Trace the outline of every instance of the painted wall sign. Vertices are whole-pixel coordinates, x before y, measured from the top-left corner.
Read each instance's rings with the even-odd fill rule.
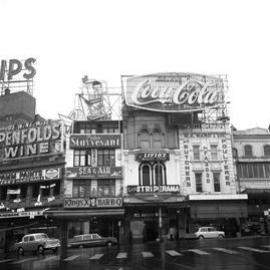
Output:
[[[111,135],[105,134],[86,135],[84,134],[72,134],[70,137],[70,148],[78,148],[76,149],[85,148],[121,148],[121,135],[119,134],[109,134]]]
[[[62,151],[61,134],[62,126],[60,121],[43,121],[45,122],[29,123],[26,125],[10,126],[9,128],[0,130],[0,160],[10,160],[23,157],[30,157],[52,153],[58,153]]]
[[[61,169],[62,168],[58,167],[56,168],[52,168],[40,169],[42,168],[34,169],[29,169],[13,171],[3,172],[0,173],[0,185],[18,185],[16,184],[35,182],[50,180],[55,180],[60,178],[61,176]]]
[[[209,163],[208,150],[206,146],[203,147],[204,158],[205,172],[206,182],[209,183],[210,183],[210,170]]]
[[[143,161],[168,161],[170,156],[169,157],[169,153],[163,152],[158,152],[152,153],[148,152],[150,153],[140,153],[136,154],[136,160],[140,162]]]
[[[98,166],[100,167],[68,167],[66,170],[66,177],[69,178],[88,178],[86,179],[93,178],[117,178],[122,177],[122,167]]]
[[[196,74],[184,73],[159,73],[148,75],[131,77],[125,78],[124,83],[125,100],[127,105],[147,110],[156,111],[172,112],[191,111],[201,110],[207,106],[216,106],[220,99],[221,99],[224,92],[223,80],[218,77],[208,76]]]
[[[14,80],[19,76],[23,78],[24,80],[28,80],[33,78],[34,77],[36,73],[36,68],[35,70],[34,64],[37,60],[33,58],[29,58],[23,61],[16,59],[5,60],[1,60],[0,71],[0,81],[10,81]],[[22,72],[24,73],[20,76],[20,72],[21,74]]]
[[[127,186],[127,192],[130,193],[179,193],[180,191],[180,187],[179,185],[175,185],[157,186],[143,186],[129,185],[131,186]]]
[[[65,198],[64,201],[64,208],[105,208],[122,207],[123,203],[123,202],[122,198]]]

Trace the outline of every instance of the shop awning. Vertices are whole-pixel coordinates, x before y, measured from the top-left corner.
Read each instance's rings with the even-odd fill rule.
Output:
[[[62,218],[68,219],[77,218],[84,218],[98,216],[123,216],[124,214],[124,209],[120,208],[122,209],[90,209],[92,210],[86,209],[68,209],[54,210],[50,210],[45,212],[44,215],[49,217]]]
[[[190,212],[191,218],[207,219],[226,218],[244,218],[248,216],[247,207],[247,205],[245,201],[241,201],[229,202],[222,201],[216,202],[213,201],[209,202],[192,202],[190,205]]]

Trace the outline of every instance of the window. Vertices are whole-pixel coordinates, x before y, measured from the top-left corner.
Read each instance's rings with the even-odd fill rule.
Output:
[[[98,196],[102,197],[106,197],[115,196],[115,180],[105,180],[102,179],[98,180]]]
[[[90,197],[90,193],[91,181],[89,180],[73,180],[73,197],[78,198],[83,198]]]
[[[239,175],[239,177],[244,178],[269,178],[270,176],[270,164],[268,163],[240,163],[237,168]]]
[[[7,186],[1,186],[0,191],[0,200],[6,200],[7,194]]]
[[[194,145],[193,148],[193,154],[194,160],[200,160],[200,146],[198,145]]]
[[[143,163],[140,167],[140,177],[141,175],[140,179],[141,181],[140,180],[140,185],[147,186],[151,185],[151,168],[150,164],[146,163]]]
[[[162,149],[163,145],[163,135],[159,132],[154,132],[152,136],[152,147],[155,149]]]
[[[27,185],[22,185],[21,188],[21,196],[22,200],[24,198],[26,198],[27,194]]]
[[[245,145],[244,148],[244,152],[246,157],[252,157],[253,155],[252,150],[252,146],[250,145]]]
[[[32,197],[34,198],[38,197],[40,188],[40,184],[36,183],[37,184],[33,184],[32,187]]]
[[[154,164],[153,167],[154,178],[153,185],[159,186],[166,185],[165,172],[165,166],[161,163],[157,162],[159,163]]]
[[[53,195],[56,196],[60,194],[60,182],[58,181],[54,183],[56,185],[52,188],[55,189],[53,191]]]
[[[218,146],[216,145],[211,145],[210,149],[211,147],[211,160],[218,160]]]
[[[50,186],[48,185],[41,185],[41,196],[44,197],[49,197],[50,195]]]
[[[75,150],[74,153],[74,166],[90,166],[91,164],[91,150]]]
[[[29,236],[26,236],[23,238],[23,242],[28,242],[29,240]]]
[[[115,150],[113,149],[98,149],[98,166],[115,166]]]
[[[270,145],[264,145],[264,156],[270,156]]]
[[[214,192],[219,192],[221,191],[220,184],[220,173],[213,173],[214,187]]]
[[[202,173],[195,173],[196,188],[196,192],[202,192]]]
[[[29,240],[27,241],[35,241],[35,240],[34,236],[29,236]]]
[[[151,148],[150,145],[150,136],[148,132],[146,131],[142,132],[139,136],[139,146],[143,149],[147,149]]]

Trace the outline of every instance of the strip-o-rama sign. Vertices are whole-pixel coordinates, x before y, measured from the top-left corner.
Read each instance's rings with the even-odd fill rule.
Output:
[[[32,123],[28,123],[17,126],[10,127],[4,130],[0,130],[0,160],[10,160],[18,158],[27,157],[32,157],[45,154],[50,154],[62,152],[61,134],[62,132],[62,123],[59,121],[44,121],[46,122]]]
[[[129,77],[123,77],[123,85],[126,104],[133,107],[152,111],[175,112],[179,112],[200,111],[207,107],[214,107],[224,100],[224,86],[223,79],[219,77],[208,76],[196,74],[184,73],[159,73],[157,74]]]

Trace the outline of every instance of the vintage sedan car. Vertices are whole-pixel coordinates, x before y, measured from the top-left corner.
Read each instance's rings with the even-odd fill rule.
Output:
[[[117,239],[114,237],[103,237],[98,234],[94,233],[95,234],[86,234],[74,236],[74,237],[68,240],[68,247],[85,247],[104,246],[111,246],[115,244],[117,244]]]
[[[219,231],[217,230],[213,227],[200,227],[196,233],[195,231],[195,237],[199,239],[205,239],[214,238],[223,239],[225,236],[225,232],[223,231]]]
[[[21,242],[15,243],[14,248],[18,253],[18,254],[23,255],[25,251],[26,252],[30,251],[40,253],[38,254],[43,254],[45,250],[53,250],[53,252],[57,252],[57,251],[60,246],[60,240],[56,239],[50,238],[44,233],[36,233],[34,234],[30,234],[26,235],[23,237]]]

